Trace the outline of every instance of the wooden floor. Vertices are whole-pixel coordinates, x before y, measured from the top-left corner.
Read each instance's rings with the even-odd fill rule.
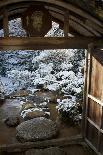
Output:
[[[21,143],[9,145],[5,145],[2,147],[0,147],[1,152],[0,150],[0,154],[1,155],[25,155],[25,152],[29,149],[34,149],[34,148],[39,150],[40,149],[52,147],[58,147],[65,151],[66,153],[66,155],[96,155],[94,151],[92,150],[91,149],[83,140],[80,136],[76,136],[78,137],[73,137],[69,139],[63,138],[65,139],[56,139],[44,141],[39,142]]]

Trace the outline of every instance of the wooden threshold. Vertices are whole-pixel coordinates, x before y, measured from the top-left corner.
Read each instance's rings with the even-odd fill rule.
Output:
[[[25,151],[29,149],[34,149],[32,148],[37,149],[51,147],[58,147],[56,146],[61,147],[71,145],[76,145],[74,144],[82,145],[84,144],[83,139],[81,135],[75,135],[77,136],[72,136],[68,138],[53,139],[49,140],[40,141],[34,142],[30,142],[20,143],[12,144],[4,145],[0,145],[0,152],[20,152]]]
[[[92,43],[92,42],[96,43],[96,46],[100,48],[103,48],[103,38],[98,37],[94,38],[96,37],[67,37],[69,38],[61,37],[1,37],[0,40],[0,50],[35,50],[52,49],[86,49],[88,48],[88,44]]]

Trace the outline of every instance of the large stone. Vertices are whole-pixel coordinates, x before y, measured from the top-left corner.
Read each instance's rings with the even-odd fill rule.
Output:
[[[40,149],[33,149],[26,151],[25,155],[66,155],[66,153],[61,149],[57,147],[50,147],[52,148]]]
[[[47,119],[43,117],[38,117],[40,118],[35,118],[24,122],[17,126],[16,131],[16,136],[19,141],[23,142],[30,141],[34,141],[43,140],[50,139],[55,136],[57,135],[58,131],[58,129],[56,123],[49,119]]]
[[[5,120],[5,124],[10,127],[16,127],[20,122],[20,118],[17,116],[10,116]]]
[[[24,118],[26,120],[28,120],[39,117],[45,117],[45,113],[43,111],[35,110],[36,111],[32,111],[27,113],[26,114]]]

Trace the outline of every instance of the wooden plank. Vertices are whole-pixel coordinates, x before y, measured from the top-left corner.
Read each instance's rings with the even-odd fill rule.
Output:
[[[102,96],[103,88],[102,90],[103,86],[103,75],[102,77],[103,71],[103,64],[101,62],[101,58],[103,53],[100,49],[100,53],[98,48],[98,50],[96,50],[91,47],[90,46],[91,51],[90,51],[92,58],[92,67],[91,65],[92,71],[90,75],[90,82],[91,84],[89,85],[88,100],[91,99],[89,102],[90,106],[89,108],[88,106],[89,110],[89,114],[90,114],[87,119],[89,123],[93,126],[93,129],[97,128],[97,136],[95,140],[95,141],[86,137],[90,143],[92,143],[96,148],[98,152],[100,152],[101,146],[101,137],[103,133],[102,125],[103,121],[102,122],[103,114],[103,100]],[[92,134],[94,131],[91,130],[92,133],[89,136],[92,138]],[[93,144],[97,144],[96,146]]]
[[[99,51],[95,50],[97,51],[94,50],[93,57],[93,67],[92,71],[93,69],[92,75],[92,79],[91,80],[93,81],[92,86],[91,93],[90,94],[95,97],[99,99],[100,100],[102,100],[101,96],[102,98],[102,91],[103,91],[101,87],[103,83],[103,75],[102,77],[103,73],[103,61],[102,63],[103,59],[103,51],[97,50]]]
[[[95,50],[93,56],[94,56],[93,61],[93,68],[92,79],[91,79],[93,82],[91,91],[91,95],[95,97],[96,98],[95,101],[97,101],[99,105],[99,107],[96,103],[97,107],[96,105],[94,109],[95,113],[95,118],[97,121],[95,122],[97,122],[99,127],[102,128],[102,124],[103,122],[102,120],[103,116],[102,118],[103,112],[102,113],[103,100],[102,96],[103,88],[102,90],[103,80],[103,62],[101,61],[103,53],[103,52],[100,51],[102,50]],[[101,133],[98,129],[98,151],[100,151],[101,137]]]
[[[92,54],[94,50],[94,43],[90,43],[88,46],[89,53],[90,55],[90,62],[89,75],[89,81],[88,85],[89,83],[88,89],[88,93],[90,93],[91,85],[92,80],[91,82],[92,71],[92,67],[93,63],[92,58]]]
[[[76,135],[78,136],[74,136],[67,138],[54,139],[42,141],[32,142],[19,143],[4,145],[0,145],[0,152],[20,152],[24,151],[28,149],[37,148],[39,149],[40,148],[54,147],[59,146],[57,147],[63,146],[61,147],[75,144],[82,144],[83,140],[81,136],[82,135]]]
[[[99,132],[103,133],[103,130],[95,123],[89,118],[87,118],[88,122],[94,126]]]
[[[87,71],[88,69],[87,77],[87,82],[86,80],[87,84],[86,88],[87,86],[86,91],[86,102],[85,100],[86,104],[85,115],[85,124],[84,135],[86,138],[87,132],[87,120],[89,108],[88,109],[89,104],[88,97],[88,93],[90,92],[91,82],[91,77],[92,63],[92,57],[91,53],[92,53],[93,44],[89,44],[88,47],[88,68]]]
[[[90,32],[94,35],[100,37],[101,35],[98,31],[98,29],[93,29],[92,26],[89,26],[85,24],[85,22],[80,19],[76,17],[71,15],[70,18],[72,20],[78,23],[87,30],[89,31],[87,32]],[[101,30],[101,32],[102,34],[103,30]]]
[[[88,87],[87,94],[90,94],[91,88],[91,84],[92,80],[91,82],[92,72],[92,63],[93,63],[92,59],[93,59],[92,55],[94,48],[94,44],[92,43],[88,45],[89,55],[89,63],[88,76]],[[87,104],[86,102],[87,106],[87,116],[90,112],[92,116],[93,113],[93,109],[92,105],[91,108],[89,106],[90,102],[88,98],[88,95],[87,97],[87,102],[86,100]]]
[[[94,50],[93,57],[94,55],[93,60],[92,78],[91,81],[93,81],[91,87],[91,93],[90,91],[91,95],[89,97],[97,103],[94,103],[94,105],[91,100],[91,103],[89,104],[93,104],[93,111],[93,115],[92,120],[94,120],[96,124],[98,124],[99,127],[102,128],[102,122],[103,124],[102,117],[103,113],[102,111],[103,105],[103,101],[101,100],[103,100],[102,96],[103,88],[102,90],[103,80],[103,61],[102,61],[103,59],[102,54],[103,56],[103,51],[99,50]],[[101,135],[101,133],[99,129],[98,132],[98,138],[97,140],[98,144],[97,148],[98,146],[98,151],[100,151]]]
[[[4,37],[8,37],[9,35],[9,30],[8,23],[9,25],[8,18],[8,13],[7,9],[4,9],[3,12],[3,27],[4,33]]]
[[[83,37],[73,37],[69,38],[59,37],[7,37],[5,38],[0,38],[0,50],[24,50],[28,49],[33,50],[33,49],[36,50],[42,49],[40,50],[47,49],[85,49],[87,48],[89,43],[92,42],[96,42],[97,46],[101,45],[101,49],[103,46],[103,44],[100,44],[103,42],[102,38]]]
[[[93,96],[89,94],[88,93],[88,98],[92,99],[94,101],[100,105],[103,106],[103,101],[100,100]]]

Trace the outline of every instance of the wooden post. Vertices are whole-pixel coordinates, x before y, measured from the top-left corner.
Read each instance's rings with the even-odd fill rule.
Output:
[[[66,13],[64,15],[64,37],[68,37],[69,29],[69,12],[67,10]]]
[[[83,100],[82,113],[82,135],[84,139],[85,137],[85,121],[86,117],[85,119],[86,104],[87,90],[87,84],[88,70],[88,50],[85,50],[85,62],[84,75],[84,89]]]
[[[90,93],[91,83],[91,79],[92,65],[92,55],[94,44],[92,43],[88,45],[88,58],[87,62],[88,64],[87,65],[88,69],[87,70],[88,72],[86,74],[87,78],[85,82],[86,82],[86,86],[85,91],[86,91],[84,95],[86,95],[85,98],[85,104],[84,109],[85,107],[84,111],[85,109],[85,114],[84,119],[85,117],[84,122],[84,138],[86,138],[87,127],[87,123],[88,111],[88,94]]]
[[[91,79],[92,67],[92,53],[94,48],[94,44],[92,43],[91,42],[88,46],[88,53],[89,51],[88,56],[89,61],[88,59],[89,62],[87,63],[89,63],[88,68],[88,73],[87,86],[87,90],[86,103],[86,117],[88,117],[88,109],[89,111],[88,106],[89,102],[88,101],[88,94],[90,94],[91,83]],[[87,125],[87,121],[86,119],[85,132],[86,132]]]
[[[92,54],[94,50],[94,44],[92,43],[91,42],[88,46],[88,48],[90,56],[90,60],[89,73],[89,77],[88,82],[89,80],[88,85],[88,93],[90,93],[91,83],[91,79],[92,65],[92,58],[93,54]]]
[[[9,37],[9,33],[8,20],[8,12],[6,8],[4,8],[3,11],[3,27],[4,33],[4,37]]]

